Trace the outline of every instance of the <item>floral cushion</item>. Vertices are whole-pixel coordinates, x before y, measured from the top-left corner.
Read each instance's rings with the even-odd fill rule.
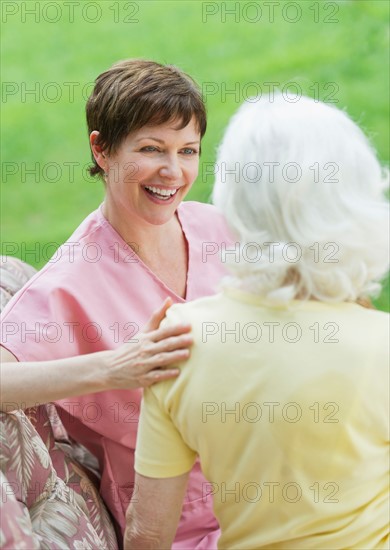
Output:
[[[98,534],[91,521],[89,510],[83,497],[72,489],[56,473],[48,450],[30,421],[22,411],[16,411],[12,413],[0,413],[1,440],[0,463],[2,475],[1,527],[0,531],[1,547],[10,549],[31,548],[52,549],[56,548],[73,549],[109,549],[117,547],[115,539],[108,537],[102,528]]]
[[[0,508],[1,512],[0,521],[0,546],[2,549],[39,550],[40,546],[40,537],[34,533],[28,509],[17,500],[13,492],[13,488],[0,469]]]
[[[0,311],[4,308],[7,303],[14,294],[25,285],[25,283],[37,272],[34,268],[19,259],[7,256],[0,256],[0,280],[1,284],[0,289]]]

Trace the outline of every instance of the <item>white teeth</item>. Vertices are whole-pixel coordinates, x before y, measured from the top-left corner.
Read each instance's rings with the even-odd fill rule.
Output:
[[[158,188],[149,186],[145,186],[145,188],[157,195],[159,195],[163,197],[170,197],[174,195],[176,193],[177,189],[173,189],[171,190]]]

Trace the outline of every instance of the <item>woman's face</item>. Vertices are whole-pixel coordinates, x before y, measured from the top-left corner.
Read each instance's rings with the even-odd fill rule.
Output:
[[[116,153],[105,157],[106,186],[107,194],[105,203],[108,211],[122,217],[122,223],[131,220],[132,224],[137,221],[158,225],[166,223],[171,219],[179,204],[187,194],[198,174],[200,140],[200,136],[194,119],[185,127],[177,130],[177,123],[170,122],[157,126],[146,126],[128,135],[119,148]]]

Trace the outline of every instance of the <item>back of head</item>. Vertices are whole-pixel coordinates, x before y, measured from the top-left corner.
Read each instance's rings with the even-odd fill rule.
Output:
[[[171,121],[177,121],[179,128],[184,128],[194,116],[201,138],[206,130],[206,110],[200,90],[194,80],[188,75],[173,65],[164,65],[150,60],[136,59],[129,59],[117,63],[97,77],[94,88],[86,106],[86,115],[89,134],[95,130],[99,132],[97,143],[110,154],[116,151],[128,134],[145,126],[159,125]],[[103,170],[98,166],[92,154],[93,166],[90,170],[91,175],[102,174]]]
[[[279,95],[254,98],[242,105],[230,121],[218,152],[216,179],[213,194],[213,202],[224,214],[230,226],[238,236],[246,255],[241,255],[239,263],[232,266],[236,273],[235,284],[278,301],[307,298],[329,301],[343,301],[376,294],[380,289],[379,280],[385,275],[388,265],[388,206],[383,194],[388,174],[383,171],[369,142],[358,126],[342,111],[330,105],[305,97],[294,103]]]

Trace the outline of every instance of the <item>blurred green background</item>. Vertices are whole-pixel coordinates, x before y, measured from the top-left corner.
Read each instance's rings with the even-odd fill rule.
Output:
[[[1,195],[3,252],[18,256],[38,267],[42,266],[54,252],[55,246],[65,241],[85,216],[99,205],[103,197],[102,182],[87,177],[86,170],[90,157],[84,113],[85,103],[95,77],[116,61],[132,57],[141,57],[178,65],[200,83],[206,98],[209,116],[207,133],[203,142],[200,174],[188,198],[208,202],[213,181],[210,165],[215,159],[215,150],[230,116],[249,95],[267,91],[272,86],[324,100],[346,109],[371,138],[382,162],[389,165],[389,58],[389,3],[385,0],[266,2],[140,1],[136,2],[98,1],[41,2],[4,0],[1,4],[2,124],[1,147],[2,169]],[[383,310],[389,307],[389,288],[388,283],[376,304]]]

